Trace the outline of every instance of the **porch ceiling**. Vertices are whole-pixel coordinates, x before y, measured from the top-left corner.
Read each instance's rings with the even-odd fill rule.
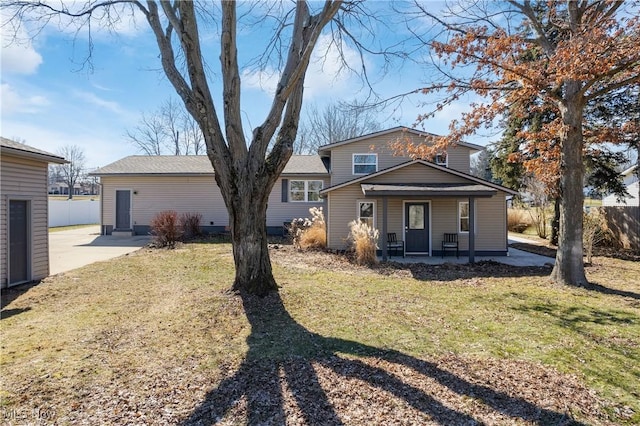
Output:
[[[361,184],[361,188],[365,196],[428,196],[432,197],[437,196],[452,196],[459,197],[463,196],[486,197],[494,196],[497,192],[497,190],[484,185],[475,184],[438,184],[434,183],[420,184],[371,184]]]

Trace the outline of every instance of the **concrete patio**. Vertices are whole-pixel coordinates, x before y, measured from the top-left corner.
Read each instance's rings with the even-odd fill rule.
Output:
[[[550,257],[543,256],[509,247],[507,256],[475,256],[475,262],[491,261],[514,266],[553,266],[555,259]],[[440,256],[415,256],[409,255],[405,257],[399,256],[388,256],[388,261],[392,261],[402,263],[422,263],[432,265],[436,265],[445,263],[462,264],[468,264],[470,259],[466,256],[457,257],[449,253],[444,258]],[[534,244],[532,241],[518,238],[513,238],[509,236],[509,244],[516,242],[526,242]],[[383,260],[380,256],[378,260]]]

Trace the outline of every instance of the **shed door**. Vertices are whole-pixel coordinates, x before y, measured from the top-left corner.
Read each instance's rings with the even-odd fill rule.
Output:
[[[129,190],[116,190],[116,221],[115,225],[116,229],[130,229],[131,225],[130,215],[131,201],[131,196]]]
[[[28,270],[30,249],[28,232],[29,228],[29,201],[23,200],[10,200],[9,225],[9,285],[25,282],[29,280]]]
[[[428,227],[429,221],[429,203],[405,203],[405,248],[408,253],[429,253],[429,231]]]

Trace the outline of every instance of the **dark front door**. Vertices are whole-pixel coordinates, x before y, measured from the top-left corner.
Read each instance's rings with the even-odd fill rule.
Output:
[[[405,203],[405,245],[407,253],[429,253],[429,203]]]
[[[121,230],[126,230],[130,229],[131,223],[130,217],[131,197],[129,190],[116,190],[116,221],[115,225],[116,229]]]
[[[29,230],[29,202],[25,200],[10,200],[9,215],[9,285],[15,284],[28,281],[29,277],[28,270],[30,249],[28,232]]]

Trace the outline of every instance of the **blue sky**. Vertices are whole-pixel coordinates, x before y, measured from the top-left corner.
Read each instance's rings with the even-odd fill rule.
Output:
[[[85,30],[79,33],[50,26],[30,41],[25,31],[18,34],[24,39],[22,43],[8,45],[8,32],[3,28],[1,91],[1,136],[20,140],[32,146],[53,152],[65,145],[78,145],[84,149],[88,168],[104,166],[125,156],[140,153],[123,136],[139,122],[142,112],[149,113],[156,110],[169,97],[178,98],[161,71],[157,45],[145,21],[136,16],[119,24],[112,34],[100,29],[93,32],[92,70],[82,66],[88,51],[88,38]],[[305,81],[305,102],[320,105],[330,102],[349,101],[367,96],[359,77],[349,72],[339,72],[334,48],[323,61],[319,54],[311,65]],[[269,93],[277,75],[277,67],[273,66],[264,73],[249,67],[242,70],[242,106],[247,130],[261,122],[271,102]],[[382,61],[369,55],[365,60],[374,82],[374,89],[383,96],[392,96],[421,86],[425,80],[425,69],[411,62],[396,66],[388,73],[382,75]],[[381,127],[411,126],[420,112],[426,111],[428,107],[418,105],[425,100],[420,95],[406,101],[398,108],[389,108],[380,112]],[[245,64],[263,48],[260,42],[266,40],[265,28],[249,23],[239,27],[239,52],[241,63]],[[214,98],[219,102],[221,92],[217,58],[219,39],[213,27],[202,31],[203,48],[210,53],[209,65],[213,71],[211,79]],[[461,102],[450,107],[425,124],[425,128],[434,133],[445,134],[449,121],[466,109],[466,102]],[[378,26],[377,42],[384,43],[400,35],[405,30],[399,25],[396,31]],[[359,68],[358,53],[346,45],[344,51],[348,62]],[[494,138],[479,137],[470,141],[484,145]],[[327,47],[328,37],[320,38],[320,47]]]

